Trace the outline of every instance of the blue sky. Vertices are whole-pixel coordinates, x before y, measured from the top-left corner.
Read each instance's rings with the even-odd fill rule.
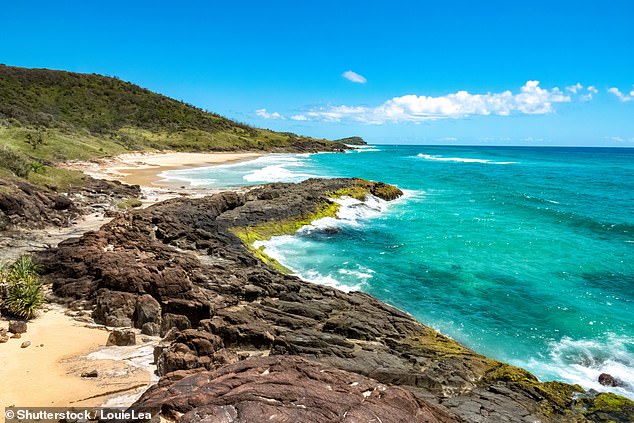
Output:
[[[634,147],[634,1],[616,1],[256,1],[215,2],[209,1],[113,1],[105,2],[65,1],[6,2],[0,10],[2,25],[0,63],[112,75],[212,111],[257,126],[328,138],[360,135],[374,143],[548,145],[610,145]]]

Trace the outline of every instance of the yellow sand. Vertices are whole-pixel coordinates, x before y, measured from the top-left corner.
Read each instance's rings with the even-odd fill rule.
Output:
[[[49,311],[28,322],[27,332],[21,335],[21,339],[11,339],[6,343],[0,343],[0,408],[0,421],[4,421],[4,407],[11,406],[53,407],[82,406],[98,406],[114,395],[102,395],[105,393],[139,385],[149,385],[152,375],[144,370],[132,367],[120,361],[104,360],[88,360],[85,356],[105,345],[109,334],[106,330],[87,327],[64,314],[65,309],[60,306],[51,306]],[[97,369],[101,377],[93,378],[81,378],[81,373]],[[32,345],[21,349],[21,344],[26,341],[30,341]],[[107,373],[114,371],[122,376],[108,377]],[[8,321],[1,320],[0,327],[8,327]]]
[[[130,153],[107,159],[102,159],[91,162],[67,162],[64,167],[82,171],[96,178],[116,180],[126,183],[150,187],[156,186],[174,187],[174,185],[161,180],[159,174],[167,170],[187,168],[213,164],[219,164],[258,158],[261,153],[237,153],[233,152],[199,153],[165,152],[159,153]]]

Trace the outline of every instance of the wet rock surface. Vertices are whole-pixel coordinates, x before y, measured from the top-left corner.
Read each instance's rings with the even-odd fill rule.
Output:
[[[391,200],[397,191],[393,187],[351,179],[311,180],[298,184],[269,184],[244,193],[226,192],[199,199],[174,199],[117,217],[99,230],[62,243],[37,255],[56,294],[72,305],[92,306],[98,323],[134,327],[166,337],[154,352],[160,375],[164,376],[151,396],[145,395],[136,405],[143,408],[171,403],[165,392],[186,395],[174,387],[184,371],[204,371],[189,381],[198,388],[240,365],[257,369],[262,356],[300,357],[339,375],[345,383],[353,383],[352,377],[364,377],[386,386],[398,385],[417,397],[408,407],[414,417],[422,409],[434,411],[421,421],[515,422],[554,421],[585,421],[583,410],[575,407],[570,386],[541,384],[528,372],[491,360],[465,348],[420,323],[404,313],[362,293],[345,293],[329,287],[312,284],[279,272],[254,257],[231,229],[303,218],[328,203],[333,191],[361,186],[378,196]],[[265,414],[260,420],[217,420],[214,413],[226,410],[232,417],[239,404],[230,405],[230,397],[242,404],[244,398],[256,398],[255,384],[245,383],[243,398],[222,394],[191,396],[196,405],[185,411],[188,421],[265,421],[280,410],[261,399],[255,407]],[[289,417],[306,410],[287,404],[282,407]],[[287,389],[305,389],[300,376]],[[291,361],[290,366],[298,371],[303,366]],[[333,421],[310,417],[301,421]],[[363,412],[386,404],[380,401]],[[365,421],[361,417],[347,421]]]

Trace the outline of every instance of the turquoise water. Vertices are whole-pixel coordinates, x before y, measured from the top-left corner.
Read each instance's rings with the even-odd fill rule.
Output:
[[[167,173],[163,176],[201,186],[228,187],[274,181],[297,181],[313,176],[354,176],[396,184],[407,194],[393,203],[372,200],[363,205],[344,199],[340,221],[322,220],[292,236],[276,237],[265,244],[267,251],[307,280],[369,293],[409,313],[426,324],[481,353],[527,368],[543,380],[563,380],[599,390],[608,390],[596,382],[599,374],[606,371],[629,385],[609,390],[634,398],[634,149],[389,146],[379,146],[345,154],[274,155],[243,163]]]

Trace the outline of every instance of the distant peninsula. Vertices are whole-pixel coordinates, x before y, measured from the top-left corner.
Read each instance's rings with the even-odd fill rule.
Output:
[[[336,140],[334,141],[340,143],[347,145],[367,145],[367,143],[362,137],[356,136],[352,136],[354,137],[349,137]]]

